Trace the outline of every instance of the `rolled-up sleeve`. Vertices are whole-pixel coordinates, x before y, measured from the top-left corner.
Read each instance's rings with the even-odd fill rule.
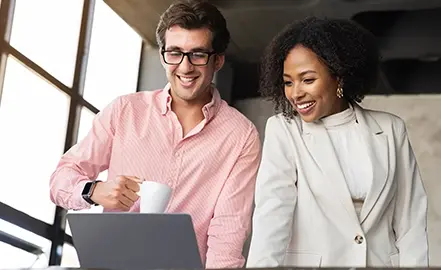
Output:
[[[85,138],[68,150],[61,158],[55,170],[50,178],[50,199],[57,205],[66,209],[71,209],[78,210],[90,208],[90,205],[82,199],[81,194],[86,182],[96,178],[98,174],[108,168],[112,149],[112,143],[115,132],[115,117],[118,113],[121,101],[118,97],[110,104],[95,116],[91,129],[88,133]]]

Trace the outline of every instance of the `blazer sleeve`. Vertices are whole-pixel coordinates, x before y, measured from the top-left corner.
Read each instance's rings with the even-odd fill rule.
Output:
[[[426,192],[421,177],[414,153],[409,140],[406,128],[403,121],[399,138],[397,142],[397,160],[395,178],[398,186],[397,191],[397,197],[393,222],[393,226],[396,236],[396,245],[399,251],[400,267],[428,267],[428,248],[427,221],[428,205]]]
[[[293,215],[297,197],[296,181],[297,181],[295,164],[293,161],[293,150],[289,148],[290,141],[285,128],[278,117],[272,117],[267,121],[262,152],[262,158],[256,181],[255,196],[255,207],[252,225],[253,230],[247,262],[246,268],[274,267],[282,265],[284,261],[285,255],[291,236]]]

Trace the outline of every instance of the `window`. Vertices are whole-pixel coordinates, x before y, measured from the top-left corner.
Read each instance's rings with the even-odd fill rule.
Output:
[[[18,190],[14,192],[7,188],[0,189],[0,197],[2,202],[45,222],[53,224],[55,208],[49,197],[49,179],[64,149],[70,98],[65,94],[22,65],[13,58],[8,57],[0,110],[0,159],[2,163],[0,174],[0,185],[5,186],[18,186]]]
[[[38,267],[42,267],[47,266],[47,261],[45,265],[41,265],[41,260],[39,261],[39,256],[27,252],[5,243],[0,242],[0,254],[7,254],[7,256],[2,256],[2,259],[0,261],[0,269],[26,268]]]
[[[120,95],[136,92],[142,40],[140,36],[132,29],[109,7],[102,1],[96,1],[91,40],[84,94],[84,98],[99,109],[101,110],[115,98]]]
[[[7,57],[5,75],[0,78],[0,122],[0,158],[2,162],[0,173],[0,186],[18,186],[20,196],[6,188],[0,190],[0,201],[14,208],[48,224],[54,229],[57,224],[53,224],[55,208],[49,197],[49,180],[67,144],[66,135],[83,139],[90,130],[96,111],[101,110],[118,96],[136,92],[142,44],[142,38],[129,26],[102,0],[73,0],[69,1],[49,0],[0,1],[2,10],[7,7],[9,11],[8,18],[13,17],[10,40],[0,47],[0,57]],[[14,236],[24,239],[32,245],[40,246],[44,252],[38,256],[0,241],[0,268],[17,268],[44,267],[48,265],[52,239],[46,239],[0,219],[0,230]],[[70,105],[83,106],[85,100],[90,103],[82,107],[79,121],[78,134],[65,134],[72,123],[68,123]],[[63,249],[62,266],[79,267],[76,249],[65,242]],[[81,69],[79,74],[85,74],[84,89],[73,89],[73,81],[76,65]],[[79,213],[102,212],[102,207],[93,207]],[[76,63],[79,48],[83,48],[84,56]],[[107,171],[103,171],[97,179],[107,180]],[[35,64],[39,66],[51,76],[35,68]],[[65,232],[71,234],[68,223]],[[88,23],[84,27],[80,27],[82,22]],[[15,8],[8,8],[9,3]]]
[[[10,40],[10,44],[16,49],[36,63],[52,75],[68,86],[72,85],[76,57],[83,4],[82,0],[67,1],[51,0],[21,0],[15,2],[15,8],[12,28]]]
[[[47,257],[49,253],[51,242],[45,238],[41,237],[21,228],[10,223],[0,219],[0,230],[11,235],[18,237],[27,241],[40,247],[44,252],[43,254],[39,255],[32,254],[0,241],[0,252],[1,256],[0,265],[0,269],[13,268],[47,267],[48,261]]]
[[[78,258],[77,253],[74,247],[68,244],[64,244],[63,249],[63,255],[61,263],[61,266],[64,267],[76,268],[80,267]]]

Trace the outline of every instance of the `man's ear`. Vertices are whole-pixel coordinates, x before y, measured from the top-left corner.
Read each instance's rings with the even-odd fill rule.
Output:
[[[216,55],[215,56],[215,70],[216,72],[220,70],[223,66],[225,62],[225,55],[223,54],[218,54]]]
[[[165,70],[166,67],[166,64],[163,59],[162,52],[161,54],[162,50],[160,47],[158,51],[159,52],[159,56],[161,64]]]

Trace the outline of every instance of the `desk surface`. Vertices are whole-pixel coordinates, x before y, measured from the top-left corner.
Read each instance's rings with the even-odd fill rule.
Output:
[[[323,269],[330,270],[354,270],[358,269],[369,270],[378,270],[383,269],[387,270],[396,269],[400,269],[398,268],[387,267],[383,268],[350,268],[346,267],[338,268],[308,268],[304,267],[300,268],[290,267],[277,267],[275,268],[240,268],[228,269],[231,270],[298,270],[302,269],[315,270],[313,269],[319,270]],[[104,270],[106,269],[86,268],[74,268],[55,266],[49,266],[51,267],[43,268],[37,268],[40,270],[44,269],[49,270]],[[441,270],[441,267],[432,267],[428,268],[399,268],[402,269],[410,269],[408,270],[417,269],[424,269],[431,270],[435,269],[437,270]],[[195,269],[154,269],[157,270],[197,270]],[[211,269],[214,270],[220,270],[218,269]],[[33,268],[27,268],[28,270]],[[209,269],[203,269],[206,270],[211,270]]]

